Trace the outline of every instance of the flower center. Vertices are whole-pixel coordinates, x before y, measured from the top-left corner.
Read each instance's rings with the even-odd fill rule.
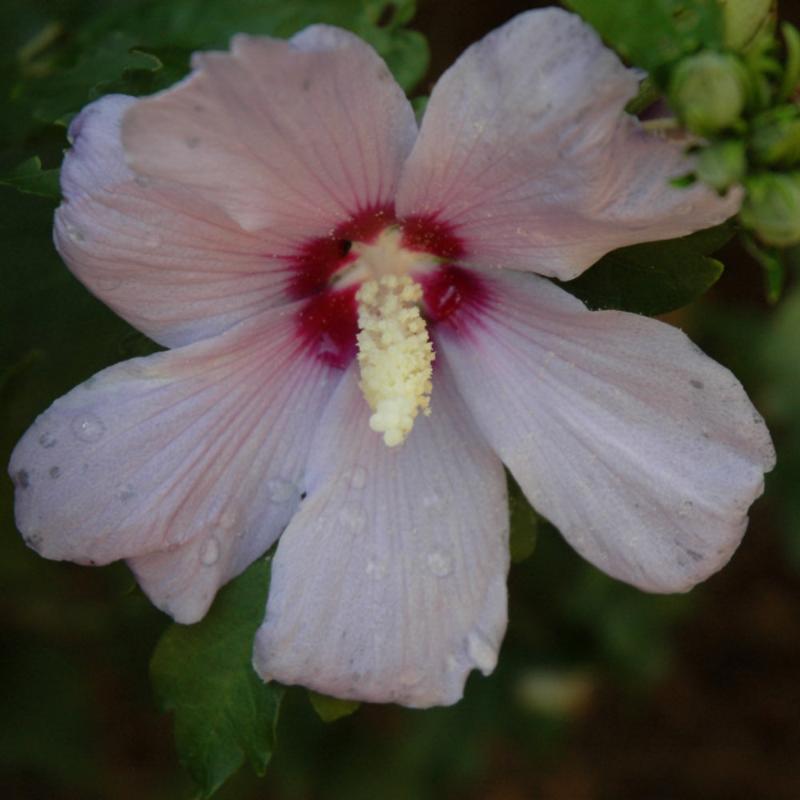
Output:
[[[479,323],[479,313],[488,296],[485,285],[475,274],[456,265],[464,252],[462,243],[449,226],[433,216],[412,216],[398,220],[391,206],[364,210],[345,221],[325,236],[308,240],[286,258],[289,292],[296,300],[304,300],[296,315],[297,331],[306,354],[335,369],[344,370],[357,357],[360,371],[360,388],[372,412],[369,423],[389,447],[400,445],[408,436],[419,413],[430,414],[434,353],[429,326],[444,325],[459,335],[468,335],[469,328]]]
[[[441,260],[427,252],[408,249],[403,242],[404,233],[398,226],[390,226],[380,232],[374,240],[367,242],[353,241],[350,247],[349,254],[353,260],[340,272],[332,277],[338,289],[391,275],[423,274],[436,267]]]
[[[423,275],[436,267],[439,260],[431,254],[406,248],[403,244],[403,232],[398,226],[388,226],[370,242],[354,241],[349,251],[352,259],[330,280],[338,290],[360,285],[356,295],[359,332],[357,336],[358,360],[361,376],[360,387],[373,413],[369,420],[371,429],[382,434],[385,444],[391,447],[401,444],[409,434],[419,411],[429,414],[432,368],[434,355],[425,320],[418,309],[423,297],[422,287],[413,279],[412,274]]]
[[[432,364],[435,356],[425,321],[420,313],[418,305],[422,298],[422,288],[407,274],[399,275],[390,274],[364,283],[357,293],[359,333],[357,337],[359,363],[361,375],[360,387],[373,413],[369,421],[371,429],[382,434],[385,444],[390,447],[401,444],[409,434],[419,411],[430,415],[429,403],[432,386]]]

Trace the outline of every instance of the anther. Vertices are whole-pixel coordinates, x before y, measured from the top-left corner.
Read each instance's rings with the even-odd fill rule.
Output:
[[[407,275],[388,275],[363,283],[357,294],[359,331],[358,338],[358,359],[361,375],[360,387],[373,413],[369,421],[371,429],[382,434],[385,444],[391,447],[401,444],[409,434],[419,411],[430,414],[430,395],[432,387],[432,363],[435,356],[424,318],[420,315],[418,304],[422,297],[422,288]]]

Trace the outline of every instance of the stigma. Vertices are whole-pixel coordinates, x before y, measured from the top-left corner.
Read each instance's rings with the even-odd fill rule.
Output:
[[[364,282],[356,293],[359,332],[357,338],[360,387],[366,400],[373,412],[369,420],[370,428],[383,435],[384,443],[390,447],[398,446],[407,438],[419,413],[430,414],[430,396],[432,388],[432,366],[435,356],[425,321],[418,308],[423,296],[422,287],[407,274],[388,274]]]

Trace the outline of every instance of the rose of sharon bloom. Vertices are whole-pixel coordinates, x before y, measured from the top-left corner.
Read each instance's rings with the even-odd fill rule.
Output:
[[[549,279],[571,279],[617,246],[681,235],[720,222],[736,210],[736,197],[724,201],[702,188],[672,189],[668,180],[687,171],[681,146],[646,134],[623,110],[638,81],[577,17],[552,9],[523,13],[466,51],[435,87],[420,129],[402,91],[371,47],[344,30],[315,25],[288,41],[236,36],[229,53],[196,54],[190,78],[146,100],[110,95],[87,107],[71,125],[55,231],[56,246],[75,275],[116,312],[169,351],[109,367],[56,402],[35,421],[12,455],[19,528],[44,557],[96,564],[126,558],[151,601],[183,624],[203,618],[217,590],[278,541],[265,620],[256,637],[254,664],[261,676],[343,697],[426,706],[456,702],[471,668],[492,672],[506,624],[506,580],[509,558],[505,463],[532,503],[586,559],[614,577],[654,592],[685,591],[726,563],[742,537],[751,505],[774,458],[768,432],[736,379],[667,324],[623,312],[592,312]]]

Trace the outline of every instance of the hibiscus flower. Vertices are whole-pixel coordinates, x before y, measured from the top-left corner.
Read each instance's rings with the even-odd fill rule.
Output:
[[[152,602],[183,624],[203,618],[217,590],[278,542],[265,620],[256,638],[254,663],[261,676],[343,697],[424,706],[456,702],[470,669],[492,672],[505,628],[509,524],[504,463],[532,503],[583,557],[611,575],[652,592],[685,591],[721,567],[735,550],[774,456],[766,428],[735,377],[668,324],[618,311],[593,312],[551,280],[574,278],[612,248],[672,237],[718,223],[736,211],[737,196],[723,200],[702,188],[675,189],[668,180],[688,170],[680,144],[649,136],[623,108],[637,90],[637,79],[577,17],[553,8],[522,14],[466,51],[434,88],[420,130],[405,96],[373,49],[347,31],[316,25],[285,41],[237,35],[229,52],[197,54],[191,75],[172,89],[145,99],[109,95],[87,107],[72,123],[55,226],[55,243],[73,273],[106,304],[168,351],[111,366],[58,400],[34,422],[12,455],[18,527],[42,556],[98,565],[125,558]]]

